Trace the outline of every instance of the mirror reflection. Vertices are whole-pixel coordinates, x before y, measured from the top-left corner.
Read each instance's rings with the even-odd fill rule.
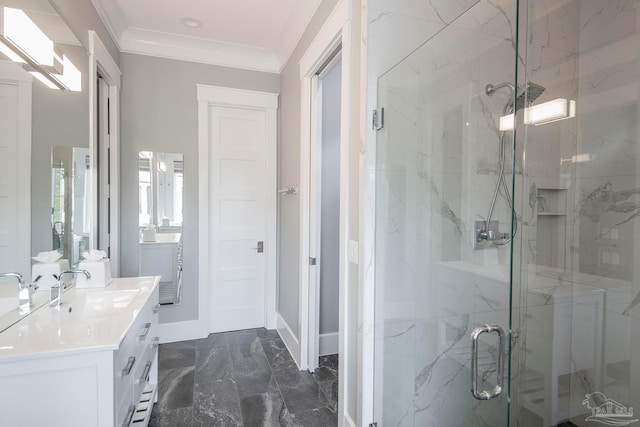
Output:
[[[139,222],[140,228],[149,224],[159,227],[159,232],[180,231],[182,224],[182,208],[183,170],[183,155],[179,153],[171,153],[142,151],[139,155]]]
[[[52,249],[62,253],[62,258],[68,260],[71,265],[76,265],[80,260],[81,253],[89,248],[91,198],[89,197],[90,187],[89,148],[81,147],[52,147],[52,188],[51,192],[52,198]]]
[[[51,73],[56,74],[67,90],[51,87],[34,75],[30,64],[19,62],[5,53],[0,53],[0,101],[11,114],[3,115],[2,127],[6,132],[0,143],[0,169],[2,176],[0,183],[0,272],[20,272],[27,284],[33,282],[31,256],[54,249],[60,250],[70,263],[76,262],[78,251],[89,224],[83,220],[91,197],[86,190],[81,165],[73,172],[71,164],[60,160],[72,158],[83,159],[82,150],[89,151],[89,108],[88,79],[89,55],[47,0],[4,0],[4,6],[21,10],[53,42],[56,53],[62,60]],[[18,312],[18,286],[14,278],[0,278],[0,331],[19,320],[23,315]],[[48,301],[39,294],[49,296],[43,279],[38,282],[39,290],[34,297],[34,308]],[[67,71],[73,71],[74,83],[66,80]],[[30,133],[23,131],[25,125],[30,125]]]
[[[160,304],[177,304],[181,302],[182,279],[182,225],[183,193],[183,155],[179,153],[172,153],[144,151],[139,153],[139,225],[140,229],[139,250],[139,272],[140,276],[155,275],[161,276],[159,286]]]

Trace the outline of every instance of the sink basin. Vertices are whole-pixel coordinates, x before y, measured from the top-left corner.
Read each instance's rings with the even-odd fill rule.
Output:
[[[13,310],[17,310],[19,305],[18,302],[18,298],[16,297],[9,297],[5,298],[0,298],[0,317],[9,312]]]
[[[98,317],[111,316],[113,312],[127,308],[140,292],[140,289],[120,290],[95,290],[77,290],[69,295],[65,294],[63,297],[63,310],[67,310],[71,309],[71,312],[78,313],[85,317]]]

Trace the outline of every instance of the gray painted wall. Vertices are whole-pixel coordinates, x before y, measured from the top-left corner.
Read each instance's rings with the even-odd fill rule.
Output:
[[[198,313],[198,150],[196,84],[203,84],[278,93],[280,84],[278,75],[132,54],[122,53],[121,57],[122,77],[121,114],[121,276],[137,276],[138,269],[138,152],[142,150],[184,153],[184,213],[183,244],[184,254],[183,305],[163,306],[160,313],[160,322],[165,323],[197,319]]]
[[[81,43],[88,51],[89,41],[88,31],[91,30],[95,31],[108,50],[113,59],[119,64],[119,51],[118,46],[114,42],[90,0],[49,0],[51,4]]]
[[[88,72],[89,58],[84,48],[80,46],[63,45],[63,50],[82,74],[82,92],[77,92],[54,90],[48,88],[34,78],[32,88],[32,148],[31,171],[31,208],[32,212],[31,229],[31,251],[34,256],[38,252],[52,250],[51,199],[51,147],[89,147],[89,115]]]
[[[322,164],[321,187],[321,230],[320,271],[320,299],[319,330],[320,334],[337,333],[339,329],[339,232],[340,186],[340,132],[341,98],[341,60],[322,78]]]
[[[299,61],[337,3],[337,0],[326,0],[321,3],[296,48],[281,72],[280,77],[281,88],[279,126],[280,130],[278,184],[280,188],[300,185],[300,132],[301,120],[300,113],[301,91],[299,68]],[[299,273],[300,205],[298,196],[279,197],[279,266],[278,311],[299,339]]]

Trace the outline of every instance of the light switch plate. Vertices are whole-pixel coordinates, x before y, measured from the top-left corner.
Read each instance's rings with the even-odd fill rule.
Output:
[[[358,264],[358,260],[359,256],[358,257],[359,250],[358,243],[357,241],[349,240],[348,243],[348,261],[354,264]]]

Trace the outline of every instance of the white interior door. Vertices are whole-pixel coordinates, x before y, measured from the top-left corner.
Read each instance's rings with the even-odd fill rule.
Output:
[[[17,200],[18,192],[17,181],[19,169],[17,164],[18,154],[18,118],[17,114],[18,94],[18,86],[11,84],[0,84],[0,272],[14,271],[18,266],[18,254],[15,249],[18,245],[18,226],[20,215]]]
[[[30,209],[31,113],[31,77],[19,67],[12,63],[0,62],[0,230],[0,272],[21,272],[27,280],[30,276],[30,221],[31,217]]]
[[[209,106],[209,213],[210,217],[209,236],[210,253],[209,266],[210,278],[209,287],[209,332],[217,332],[252,328],[265,326],[265,258],[266,200],[267,184],[265,163],[266,143],[266,111],[218,106]]]

